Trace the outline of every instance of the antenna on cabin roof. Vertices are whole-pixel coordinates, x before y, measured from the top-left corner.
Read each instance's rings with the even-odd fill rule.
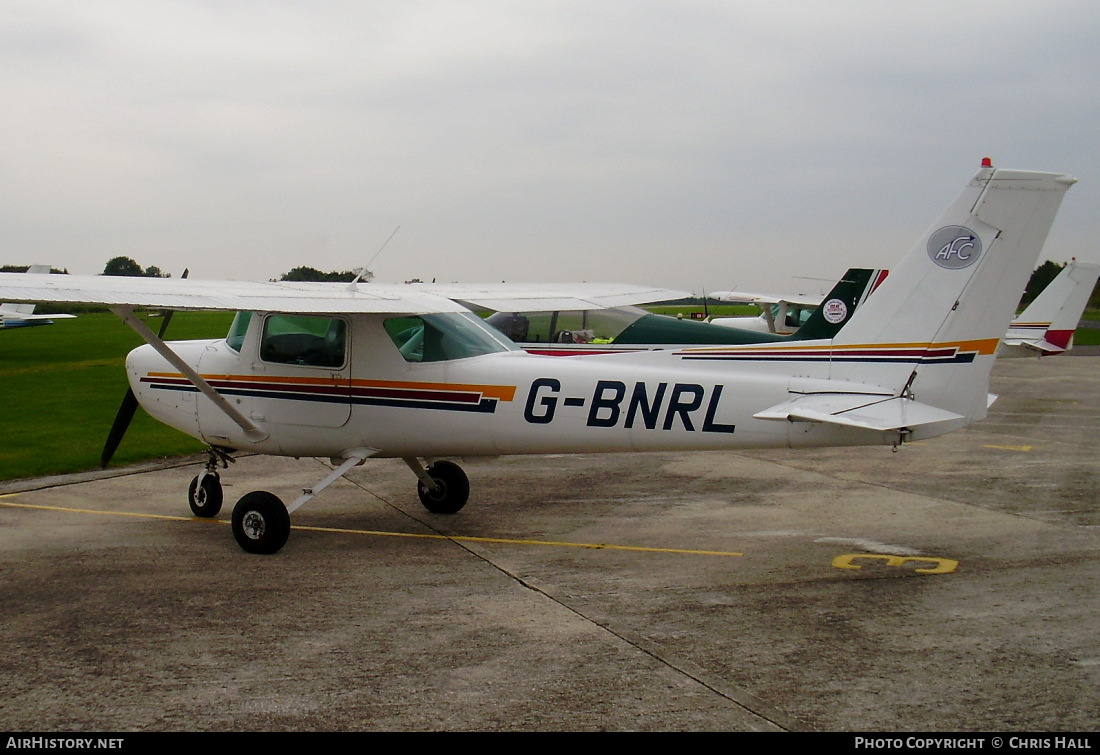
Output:
[[[369,261],[365,267],[355,268],[356,276],[350,285],[353,290],[355,286],[360,281],[369,283],[374,277],[373,273],[369,268],[400,229],[400,225],[398,225]]]

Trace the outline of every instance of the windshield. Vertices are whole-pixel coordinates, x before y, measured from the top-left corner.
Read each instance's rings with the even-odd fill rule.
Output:
[[[771,310],[773,321],[778,325],[786,326],[786,328],[797,329],[804,325],[809,318],[818,307],[815,305],[805,305],[785,303],[778,303],[771,305]],[[779,318],[785,310],[782,321]]]
[[[391,318],[384,321],[384,327],[405,360],[411,362],[439,362],[472,357],[492,353],[517,350],[516,346],[500,333],[472,313],[439,313]]]
[[[252,312],[246,311],[238,311],[235,316],[226,339],[226,344],[235,351],[240,352],[252,316]]]

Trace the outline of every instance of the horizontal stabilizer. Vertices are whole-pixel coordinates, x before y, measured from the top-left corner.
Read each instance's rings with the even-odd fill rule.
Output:
[[[814,394],[795,398],[754,415],[757,419],[784,420],[794,422],[821,422],[875,431],[887,431],[920,427],[938,426],[942,433],[954,428],[942,428],[946,425],[964,426],[967,421],[963,416],[906,398],[894,397],[885,399],[881,396],[846,394]]]
[[[1040,355],[1053,355],[1063,353],[1066,349],[1050,342],[1044,339],[1037,340],[1019,339],[1011,339],[1005,338],[1004,345],[1012,347],[1018,347],[1034,351]]]
[[[5,314],[26,316],[34,312],[35,304],[26,304],[5,302],[0,305],[0,313]]]

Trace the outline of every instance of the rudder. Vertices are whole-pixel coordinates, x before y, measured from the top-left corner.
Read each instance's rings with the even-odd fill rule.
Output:
[[[973,420],[984,417],[988,403],[988,375],[996,348],[1012,318],[1017,300],[1033,268],[1064,194],[1076,180],[1060,174],[995,169],[984,164],[964,190],[893,270],[878,292],[863,305],[833,340],[834,356],[831,379],[867,381]],[[845,359],[845,355],[859,353],[860,359]]]

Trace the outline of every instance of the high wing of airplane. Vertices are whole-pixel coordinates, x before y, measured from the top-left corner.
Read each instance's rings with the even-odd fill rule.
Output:
[[[530,353],[554,356],[573,356],[673,348],[689,345],[728,345],[830,338],[841,329],[878,280],[876,271],[852,268],[841,278],[826,298],[828,304],[819,310],[820,302],[807,312],[797,334],[769,332],[766,328],[734,327],[707,322],[652,313],[636,306],[593,309],[592,305],[548,311],[498,311],[487,320]],[[763,322],[763,318],[728,318],[737,322]]]
[[[434,284],[417,283],[408,285],[414,290],[425,292],[453,300],[472,310],[484,309],[498,312],[529,311],[573,311],[598,310],[686,298],[693,295],[689,292],[670,289],[623,284],[590,283],[494,284]]]
[[[998,350],[998,357],[1043,356],[1060,354],[1072,348],[1073,336],[1100,274],[1100,265],[1079,262],[1072,259],[1062,270],[1017,318],[1011,324]]]
[[[0,304],[0,329],[9,329],[53,324],[55,319],[68,319],[76,317],[70,314],[34,314],[35,305],[27,303],[14,303],[6,302]],[[33,275],[49,274],[51,269],[49,265],[35,265],[28,268],[25,272]]]
[[[402,458],[418,479],[418,498],[431,513],[454,514],[468,502],[469,478],[449,456],[900,444],[953,431],[987,415],[989,372],[996,349],[1072,178],[1063,175],[982,167],[883,284],[832,338],[599,355],[576,360],[529,355],[452,299],[408,286],[217,282],[196,280],[0,275],[0,297],[12,300],[104,303],[148,342],[127,356],[128,380],[140,404],[155,418],[209,444],[209,459],[189,487],[189,505],[198,516],[215,516],[223,496],[218,470],[236,452],[332,458],[333,471],[287,506],[269,491],[252,491],[237,501],[231,516],[235,539],[246,552],[275,553],[290,537],[290,515],[353,467],[370,458]],[[226,338],[166,343],[134,314],[137,308],[237,310]]]

